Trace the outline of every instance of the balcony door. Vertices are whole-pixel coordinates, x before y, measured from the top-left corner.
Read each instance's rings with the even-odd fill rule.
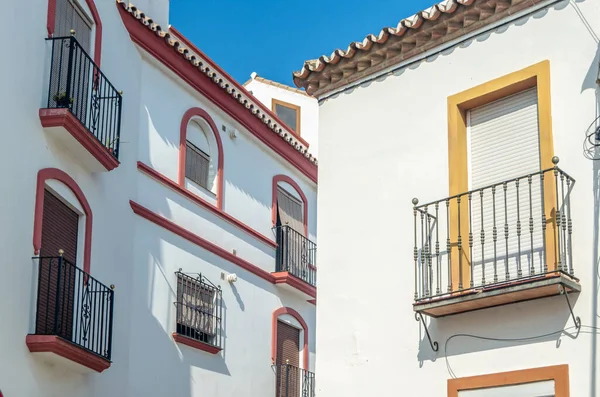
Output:
[[[82,48],[71,48],[68,40],[58,41],[54,47],[51,81],[50,102],[66,93],[72,100],[70,107],[71,111],[81,120],[87,120],[88,114],[88,105],[91,94],[92,76],[95,72],[90,66],[84,51],[90,57],[92,38],[92,22],[76,0],[56,0],[55,28],[54,37],[71,37],[71,30],[75,31],[75,37]]]
[[[307,241],[304,235],[305,233],[303,215],[303,203],[286,190],[278,186],[277,189],[277,225],[278,229],[277,237],[278,243],[283,249],[281,252],[281,262],[284,268],[282,270],[290,272],[296,276],[305,279],[309,274],[308,261],[309,255]]]
[[[534,268],[537,274],[543,269],[543,234],[541,226],[543,200],[539,174],[516,182],[515,178],[540,171],[540,137],[538,123],[538,100],[537,89],[535,87],[467,111],[467,130],[469,177],[469,190],[483,188],[496,183],[507,181],[506,185],[497,186],[493,194],[491,189],[485,189],[483,197],[479,191],[474,192],[469,200],[472,243],[473,286],[480,286],[484,283],[498,282],[517,279],[531,274],[530,269]],[[465,248],[470,249],[465,237]]]
[[[73,333],[73,322],[75,281],[76,275],[74,266],[76,262],[77,252],[79,215],[52,193],[45,189],[40,257],[47,258],[40,260],[36,328],[36,333],[57,335],[71,341]],[[64,251],[63,259],[59,260],[59,250]]]
[[[277,354],[276,358],[277,370],[277,392],[276,397],[299,397],[301,383],[299,367],[300,349],[300,330],[279,320],[277,323]]]

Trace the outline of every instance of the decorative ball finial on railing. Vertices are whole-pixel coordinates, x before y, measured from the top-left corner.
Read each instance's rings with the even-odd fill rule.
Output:
[[[70,32],[71,36],[75,36],[76,32],[74,29],[70,29]]]
[[[115,285],[113,284],[111,284],[110,287],[111,290],[114,290],[115,289]]]
[[[59,256],[63,257],[62,256],[64,255],[64,251],[63,249],[59,249],[58,252]]]
[[[553,156],[552,159],[552,163],[556,166],[559,162],[559,157],[557,156]]]
[[[412,204],[415,206],[417,206],[419,202],[418,197],[417,199],[416,197],[412,199]]]

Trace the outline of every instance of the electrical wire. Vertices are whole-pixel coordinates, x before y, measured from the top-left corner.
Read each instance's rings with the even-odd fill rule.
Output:
[[[575,326],[567,327],[560,330],[533,336],[517,338],[496,338],[464,333],[454,334],[447,338],[444,344],[445,361],[448,372],[452,378],[457,378],[457,377],[452,368],[448,359],[447,349],[449,342],[453,339],[461,337],[469,338],[488,341],[503,342],[524,342],[533,340],[546,338],[551,336],[565,333],[568,334],[568,330],[577,329],[576,325]],[[582,328],[587,328],[595,330],[600,330],[599,327],[585,325],[581,325],[576,335],[571,338],[576,338],[581,333]],[[593,333],[588,331],[583,333]]]

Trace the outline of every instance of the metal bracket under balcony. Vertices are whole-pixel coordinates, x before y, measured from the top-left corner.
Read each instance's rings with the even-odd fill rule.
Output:
[[[557,295],[563,291],[568,294],[582,290],[579,281],[574,275],[572,239],[571,193],[576,181],[557,166],[559,158],[553,157],[554,167],[418,206],[418,199],[413,199],[414,227],[414,311],[434,318],[496,306]]]
[[[51,38],[46,39],[50,46],[50,69],[48,75],[48,88],[45,108],[39,110],[40,121],[45,130],[61,150],[72,156],[91,172],[110,171],[118,166],[119,146],[121,121],[122,93],[116,90],[100,69],[83,49],[74,36]]]

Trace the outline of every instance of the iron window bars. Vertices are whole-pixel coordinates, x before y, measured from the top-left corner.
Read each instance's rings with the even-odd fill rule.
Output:
[[[286,271],[299,278],[312,286],[316,286],[316,252],[317,248],[316,244],[300,233],[288,225],[284,225],[275,227],[277,245],[276,260],[276,272]]]
[[[182,273],[181,269],[175,273],[177,277],[177,301],[175,302],[176,310],[176,330],[177,334],[196,340],[221,349],[222,345],[222,292],[220,287],[218,287],[199,274],[195,277]]]
[[[47,108],[67,108],[106,149],[111,154],[118,159],[121,122],[122,93],[116,90],[100,69],[82,47],[73,35],[66,37],[47,38],[51,43],[51,57],[47,104]]]
[[[540,276],[557,271],[574,278],[572,251],[572,225],[570,196],[576,181],[557,166],[559,158],[553,157],[554,167],[494,184],[419,206],[418,200],[413,198],[414,230],[414,300],[419,301],[452,293],[508,283]]]
[[[114,293],[114,286],[107,287],[66,259],[62,256],[56,257],[35,257],[39,264],[38,274],[36,326],[35,335],[56,335],[90,352],[109,360],[111,359]]]

